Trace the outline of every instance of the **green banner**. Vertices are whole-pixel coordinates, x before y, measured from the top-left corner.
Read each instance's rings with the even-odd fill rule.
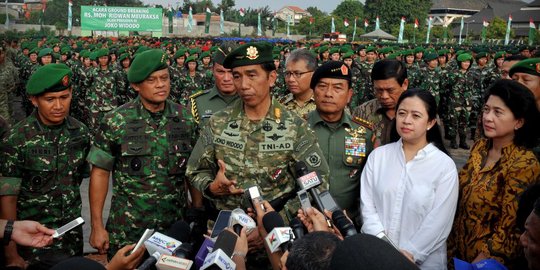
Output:
[[[97,6],[81,6],[81,26],[82,30],[106,30],[129,31],[162,31],[162,9],[160,8],[119,7]]]

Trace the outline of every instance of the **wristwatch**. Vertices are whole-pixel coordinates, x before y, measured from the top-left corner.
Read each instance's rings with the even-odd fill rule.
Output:
[[[11,240],[11,236],[13,231],[13,227],[14,221],[12,220],[8,220],[5,226],[3,241],[4,246],[9,244]]]

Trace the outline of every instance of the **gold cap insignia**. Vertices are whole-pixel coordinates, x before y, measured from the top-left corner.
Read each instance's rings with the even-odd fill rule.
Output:
[[[251,46],[247,48],[246,54],[248,59],[253,60],[257,59],[259,57],[259,53],[256,47],[252,46]]]

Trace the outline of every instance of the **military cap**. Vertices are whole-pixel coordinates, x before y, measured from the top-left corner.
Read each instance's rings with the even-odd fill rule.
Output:
[[[329,51],[330,54],[339,53],[340,51],[341,50],[337,47],[332,47]]]
[[[411,49],[407,50],[404,50],[402,53],[402,55],[407,56],[412,55],[410,56],[414,56],[414,51]]]
[[[446,49],[442,49],[438,51],[438,56],[446,56],[444,55],[448,54],[449,51]]]
[[[225,43],[218,47],[217,48],[213,56],[213,58],[214,62],[219,64],[222,65],[225,59],[225,57],[235,49],[239,46],[235,43]],[[279,51],[278,54],[279,56]]]
[[[368,46],[366,49],[366,53],[371,52],[376,52],[376,47],[372,46]]]
[[[281,56],[280,54],[273,54],[273,60],[280,60]]]
[[[423,59],[426,61],[436,60],[438,58],[438,54],[434,53],[429,53],[425,55],[424,55]]]
[[[51,48],[45,48],[40,50],[39,49],[38,57],[42,57],[47,55],[51,55],[52,57],[53,51]]]
[[[463,53],[461,54],[457,57],[457,61],[460,62],[468,61],[472,60],[472,55],[467,53]]]
[[[187,49],[183,48],[179,49],[178,49],[174,55],[173,58],[176,59],[182,56],[186,56],[185,55],[187,51]]]
[[[81,50],[79,56],[80,54],[80,57],[84,58],[88,58],[90,54],[91,53],[87,50]]]
[[[389,47],[386,47],[382,48],[380,51],[379,49],[379,53],[385,54],[392,53],[393,49],[394,48]]]
[[[387,58],[388,59],[397,59],[398,55],[398,53],[392,53],[388,55]]]
[[[340,61],[329,61],[324,64],[316,69],[312,77],[310,84],[311,89],[314,89],[320,79],[325,78],[343,79],[348,81],[350,86],[352,76],[351,72],[347,65]]]
[[[140,46],[140,48],[139,46],[135,52],[135,54],[138,54],[148,50],[150,49],[146,46]]]
[[[26,86],[26,93],[32,96],[36,96],[46,92],[57,92],[65,90],[71,86],[71,79],[72,73],[69,67],[64,64],[48,64],[37,69],[30,77]]]
[[[195,54],[199,54],[200,52],[198,48],[193,48],[189,50],[189,54],[191,55]]]
[[[128,72],[128,81],[131,83],[138,83],[144,81],[149,75],[158,70],[164,69],[168,67],[167,62],[167,57],[165,53],[160,49],[151,49],[153,50],[148,50],[141,53],[134,59],[132,64]]]
[[[502,58],[506,57],[506,52],[504,51],[500,51],[496,53],[494,57],[494,59]]]
[[[105,48],[101,49],[100,49],[96,51],[96,59],[101,57],[104,56],[108,56],[109,54],[109,50]]]
[[[192,55],[192,56],[187,57],[186,61],[185,59],[185,64],[189,63],[190,62],[197,62],[197,57],[196,57]]]
[[[359,45],[357,49],[357,51],[360,51],[366,49],[366,46],[364,45]]]
[[[415,54],[421,52],[423,53],[425,50],[424,48],[419,46],[420,47],[416,47],[414,50],[414,52]]]
[[[525,73],[530,74],[536,76],[540,76],[540,58],[531,58],[520,61],[512,66],[509,72],[510,77],[511,76],[515,73]]]
[[[247,43],[239,47],[230,53],[225,59],[223,64],[225,68],[232,68],[242,66],[262,64],[264,63],[273,62],[272,51],[272,45],[267,42],[256,42],[254,43]]]
[[[479,58],[487,57],[487,52],[483,51],[479,52],[478,52],[475,57],[476,60],[481,59]]]
[[[342,59],[353,58],[351,57],[355,54],[354,53],[353,51],[349,51],[343,55],[342,58]]]
[[[62,55],[67,54],[69,54],[71,50],[72,49],[68,46],[65,46],[61,48],[61,53]]]
[[[328,51],[328,46],[321,46],[318,51],[320,53],[324,53],[322,52]]]
[[[120,60],[120,62],[129,57],[129,54],[128,53],[124,53],[120,55],[118,59],[119,62]]]
[[[204,51],[200,56],[199,58],[202,59],[206,57],[210,57],[210,51]]]

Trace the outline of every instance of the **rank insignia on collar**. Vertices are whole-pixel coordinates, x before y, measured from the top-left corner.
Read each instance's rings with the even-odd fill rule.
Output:
[[[253,46],[251,46],[247,48],[246,55],[248,59],[253,60],[257,59],[259,56],[259,54],[257,48]]]

